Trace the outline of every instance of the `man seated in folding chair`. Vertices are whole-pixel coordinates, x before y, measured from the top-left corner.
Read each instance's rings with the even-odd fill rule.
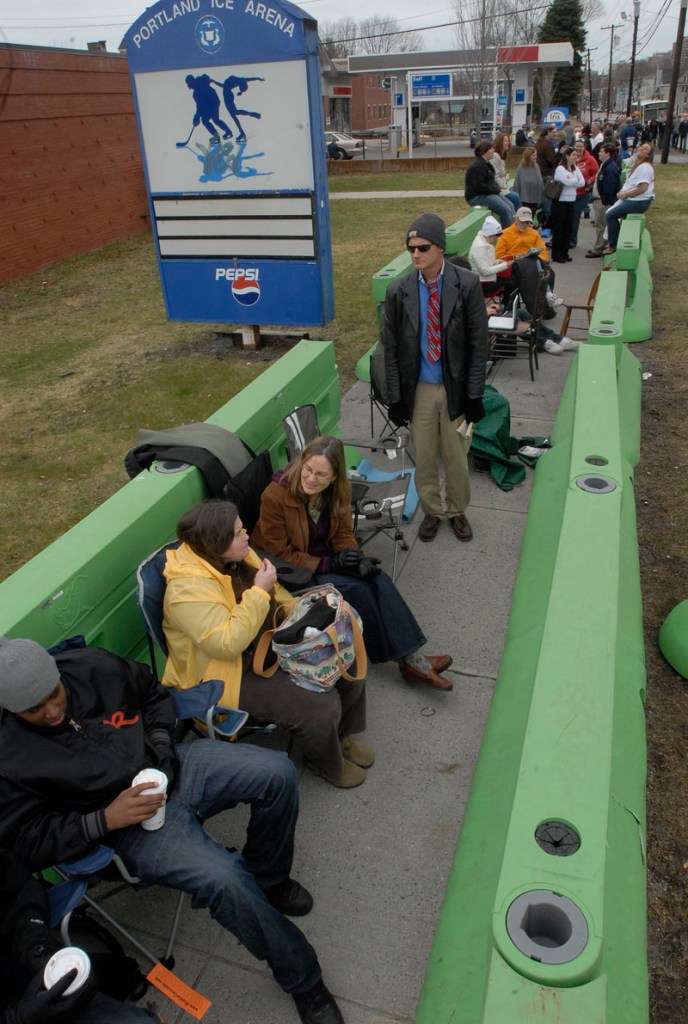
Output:
[[[65,993],[77,976],[76,968],[68,972],[53,985],[46,988],[43,978],[45,966],[61,945],[55,938],[49,927],[49,912],[45,890],[10,851],[2,849],[0,853],[0,1017],[4,1024],[149,1024],[160,1019],[151,1011],[118,1001],[98,992],[93,974],[73,992]]]
[[[361,616],[367,655],[374,664],[396,660],[403,675],[437,689],[452,690],[452,683],[440,674],[452,664],[450,655],[425,656],[421,651],[426,642],[425,636],[392,580],[379,567],[379,559],[366,557],[358,546],[352,529],[351,484],[347,477],[343,442],[336,437],[318,437],[306,445],[285,470],[278,471],[262,496],[260,517],[251,538],[255,546],[313,572],[316,584],[331,582]]]
[[[96,842],[113,848],[130,872],[143,882],[190,892],[194,908],[204,907],[258,959],[267,961],[278,984],[293,997],[303,1024],[343,1024],[338,1007],[323,983],[316,953],[298,928],[283,915],[301,916],[310,912],[313,897],[290,876],[298,801],[296,772],[287,755],[247,745],[199,740],[174,746],[171,735],[176,718],[171,695],[156,682],[148,667],[93,647],[71,650],[52,656],[32,640],[0,638],[0,834],[0,846],[11,849],[31,872],[80,856]],[[246,802],[252,811],[243,852],[231,852],[204,831],[202,820]],[[156,767],[168,777],[167,796],[144,792],[151,783],[132,785],[132,780],[143,767]],[[139,827],[166,802],[165,823],[153,832]]]

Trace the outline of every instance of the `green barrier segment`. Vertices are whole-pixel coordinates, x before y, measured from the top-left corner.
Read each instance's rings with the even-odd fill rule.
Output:
[[[135,600],[135,568],[146,555],[175,536],[176,524],[182,513],[207,495],[200,472],[194,467],[176,473],[143,472],[0,585],[0,635],[31,638],[47,647],[73,634],[83,633],[89,642],[126,656],[145,658],[145,638]],[[269,449],[275,466],[285,462],[285,441],[280,420],[297,405],[314,402],[323,432],[335,431],[339,418],[340,392],[333,344],[303,340],[266,370],[263,374],[208,419],[239,434],[254,450]]]
[[[594,309],[587,341],[595,343],[604,343],[614,340],[617,344],[641,342],[649,339],[652,334],[652,315],[651,304],[653,287],[649,263],[654,258],[650,233],[645,229],[645,214],[631,214],[622,221],[616,253],[605,258],[605,272],[601,280]],[[624,308],[620,307],[621,286],[610,281],[618,274],[626,274],[627,278],[624,288]]]
[[[677,605],[666,618],[660,630],[658,641],[660,649],[664,657],[674,670],[688,680],[688,599]]]
[[[640,375],[632,354],[622,357],[623,374],[617,374],[616,355],[610,346],[581,346],[571,367],[552,437],[554,447],[538,462],[503,658],[468,805],[416,1017],[420,1024],[648,1024],[645,924],[644,794],[645,762],[643,699],[645,680],[632,466],[621,447],[620,425],[630,414],[629,401],[619,390]],[[539,827],[555,821],[573,832],[549,831],[554,844],[580,838],[580,846],[568,856],[554,856],[535,841]],[[518,897],[541,889],[546,895],[528,897],[529,905],[507,922],[507,914]]]
[[[626,270],[631,271],[637,269],[638,261],[640,254],[640,247],[643,225],[634,215],[633,219],[627,218],[622,222],[616,249],[616,265],[618,270]]]
[[[482,226],[486,217],[491,212],[486,208],[480,207],[471,210],[468,214],[457,222],[447,227],[447,244],[446,253],[448,257],[460,254],[466,256],[475,237]],[[389,283],[409,272],[412,268],[412,261],[409,253],[405,251],[372,276],[372,294],[377,303],[383,302]]]

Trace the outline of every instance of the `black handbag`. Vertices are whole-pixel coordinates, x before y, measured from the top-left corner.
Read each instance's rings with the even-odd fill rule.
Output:
[[[544,195],[551,200],[557,200],[560,198],[563,187],[562,183],[551,177],[544,186]]]

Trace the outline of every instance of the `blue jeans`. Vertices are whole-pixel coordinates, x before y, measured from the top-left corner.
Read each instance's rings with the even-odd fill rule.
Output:
[[[506,197],[499,195],[482,195],[466,201],[470,206],[483,206],[489,208],[499,219],[503,228],[511,226],[514,221],[515,210],[512,204]]]
[[[521,199],[520,195],[514,191],[509,191],[502,196],[502,198],[506,198],[514,207],[514,211],[518,209],[523,205]]]
[[[569,245],[570,248],[575,248],[577,244],[579,227],[581,217],[585,209],[589,207],[590,197],[587,192],[582,195],[577,195],[573,205],[573,219],[571,229]]]
[[[647,199],[645,200],[624,200],[617,202],[614,206],[609,208],[605,214],[608,234],[608,243],[609,247],[616,248],[617,243],[620,230],[620,221],[629,214],[636,213],[642,213],[648,210],[653,199]]]
[[[128,870],[146,883],[156,884],[190,893],[193,908],[207,907],[217,922],[233,934],[257,959],[267,961],[278,984],[288,993],[307,991],[322,978],[316,954],[299,928],[269,904],[262,890],[285,880],[292,866],[294,833],[298,812],[297,775],[287,755],[245,744],[232,744],[204,739],[176,746],[180,767],[179,778],[166,807],[165,826],[153,832],[134,825],[104,837],[123,859]],[[252,808],[243,853],[231,852],[205,832],[201,821],[246,802]]]
[[[398,661],[417,650],[426,643],[426,639],[416,620],[390,577],[385,572],[380,572],[368,581],[342,574],[319,574],[316,578],[317,584],[330,583],[335,586],[361,617],[363,625],[363,636],[368,657],[372,663],[383,663],[389,661]]]

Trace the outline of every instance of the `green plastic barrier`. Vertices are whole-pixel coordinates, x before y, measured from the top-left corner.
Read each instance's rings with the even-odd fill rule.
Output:
[[[618,270],[625,270],[632,271],[637,269],[640,254],[641,236],[644,225],[634,216],[622,221],[616,249],[616,266]]]
[[[458,254],[467,255],[473,241],[490,211],[486,208],[474,208],[459,221],[446,228],[447,242],[446,255],[450,257]],[[409,253],[405,251],[372,276],[372,294],[377,303],[383,303],[388,284],[393,280],[409,272],[412,268],[412,262]]]
[[[688,599],[675,606],[666,618],[660,630],[658,641],[661,652],[667,661],[676,672],[688,680]]]
[[[538,463],[503,658],[455,859],[415,1020],[424,1024],[648,1024],[648,996],[645,930],[645,750],[643,702],[645,679],[632,467],[622,450],[620,385],[632,377],[628,369],[619,377],[613,348],[583,345],[572,365],[552,437],[554,447]]]
[[[606,344],[614,344],[619,356],[623,339],[624,321],[630,283],[628,272],[611,270],[601,274],[597,295],[591,315],[587,341],[599,345]]]
[[[178,519],[184,511],[207,495],[200,472],[192,467],[177,473],[143,472],[0,585],[0,635],[28,637],[48,647],[73,634],[83,633],[91,644],[102,646],[125,656],[145,657],[145,639],[135,600],[135,568],[148,553],[174,537]],[[323,432],[335,431],[339,417],[340,391],[333,344],[303,340],[266,370],[263,374],[208,419],[239,434],[254,450],[269,449],[275,466],[285,461],[285,441],[280,420],[297,405],[314,402]]]

